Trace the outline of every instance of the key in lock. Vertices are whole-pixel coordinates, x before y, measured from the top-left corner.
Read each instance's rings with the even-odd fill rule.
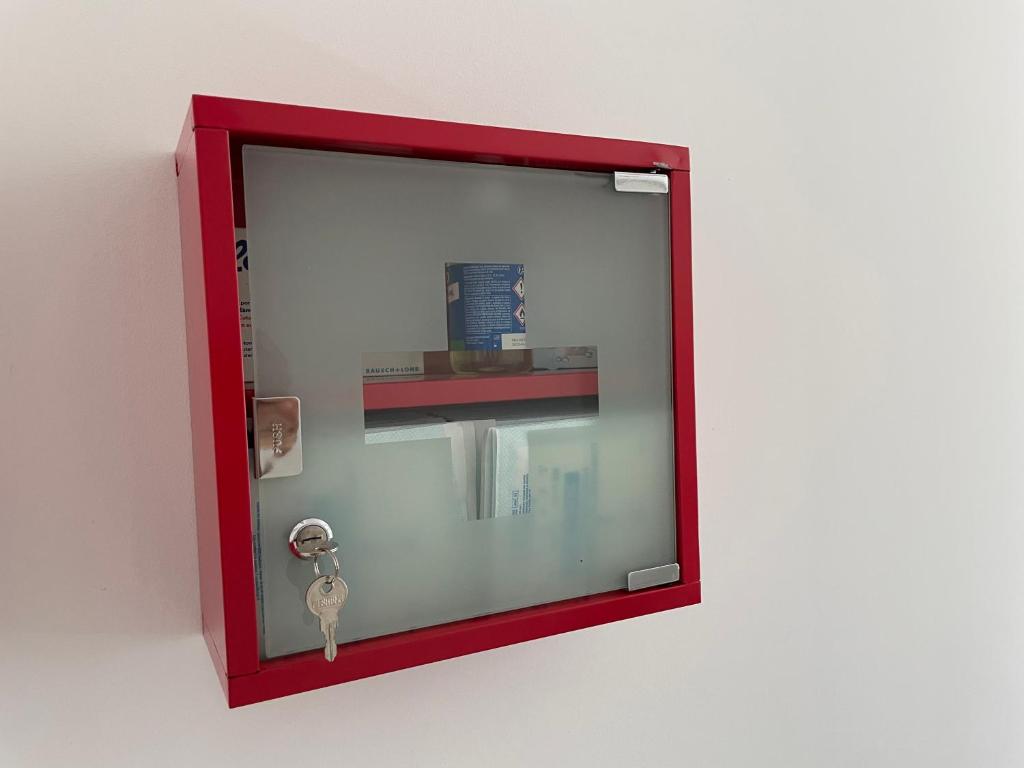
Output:
[[[336,552],[338,548],[337,543],[333,541],[333,531],[326,521],[316,518],[303,519],[294,526],[288,537],[289,548],[293,555],[304,560],[313,560],[323,552]]]
[[[293,527],[288,539],[289,549],[296,557],[312,562],[315,578],[306,591],[305,600],[308,610],[319,619],[320,629],[324,639],[324,654],[327,661],[334,661],[337,651],[337,629],[339,614],[348,597],[349,591],[348,585],[340,576],[340,565],[336,553],[338,547],[329,524],[319,518],[303,519]],[[333,573],[321,575],[319,558],[325,555],[329,557],[333,566]]]

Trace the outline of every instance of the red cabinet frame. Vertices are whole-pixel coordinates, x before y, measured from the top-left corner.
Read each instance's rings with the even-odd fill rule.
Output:
[[[233,707],[457,656],[700,602],[693,359],[689,153],[685,147],[481,126],[194,95],[175,154],[178,181],[203,633],[229,703]],[[241,181],[241,145],[258,144],[526,166],[601,171],[658,169],[670,173],[671,267],[677,531],[680,582],[635,592],[622,590],[340,645],[336,661],[327,663],[319,650],[271,660],[260,660],[250,500],[250,470],[247,457],[246,410],[233,228],[244,225],[244,192]],[[410,390],[389,389],[386,384],[368,384],[365,397],[389,404]],[[584,373],[560,380],[584,393],[592,385]],[[542,394],[550,384],[538,379],[532,383]],[[499,388],[515,385],[503,379],[493,385]]]

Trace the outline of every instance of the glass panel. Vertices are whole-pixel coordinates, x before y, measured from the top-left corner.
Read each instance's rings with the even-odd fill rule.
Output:
[[[257,397],[296,396],[302,403],[303,473],[258,481],[257,560],[265,655],[271,657],[321,646],[319,631],[303,600],[313,569],[288,553],[287,535],[298,519],[320,516],[333,526],[344,577],[352,589],[337,631],[342,643],[476,616],[624,588],[628,571],[676,562],[670,370],[668,196],[614,192],[611,175],[248,146],[243,152]],[[517,275],[524,275],[529,308],[529,332],[521,338],[502,313],[519,311],[516,299],[499,300],[503,286],[517,288]],[[432,403],[405,400],[380,374],[413,375],[430,384]],[[484,303],[452,308],[452,283]],[[423,430],[423,439],[397,439],[395,426]],[[486,309],[494,346],[488,344],[479,319]],[[449,370],[438,374],[427,371],[438,354]],[[432,410],[434,421],[413,422],[416,411]],[[439,353],[404,353],[391,350],[444,350]]]
[[[367,445],[426,440],[443,440],[449,449],[457,502],[456,514],[471,520],[530,513],[549,504],[578,506],[581,492],[596,478],[596,445],[592,427],[598,414],[597,349],[593,346],[500,350],[476,360],[503,373],[465,374],[458,371],[469,362],[462,351],[414,353],[369,353],[362,355],[365,441]],[[529,473],[530,457],[545,456],[539,445],[550,430],[559,430],[566,445],[563,460],[548,456],[533,474]]]

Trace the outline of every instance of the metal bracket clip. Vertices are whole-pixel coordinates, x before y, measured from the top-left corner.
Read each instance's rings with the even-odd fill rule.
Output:
[[[633,192],[659,194],[667,194],[669,190],[669,178],[666,174],[654,172],[647,173],[625,172],[615,171],[614,176],[614,189],[619,192]]]
[[[676,562],[646,569],[629,572],[627,576],[627,586],[629,591],[633,591],[676,582],[680,579],[680,567]]]

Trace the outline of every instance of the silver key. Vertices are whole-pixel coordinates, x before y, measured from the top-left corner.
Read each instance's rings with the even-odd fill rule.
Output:
[[[348,597],[349,589],[345,581],[337,576],[326,575],[317,578],[310,584],[306,594],[306,603],[310,611],[319,618],[321,631],[325,640],[325,647],[324,654],[327,661],[334,661],[337,652],[336,633],[339,613]]]

